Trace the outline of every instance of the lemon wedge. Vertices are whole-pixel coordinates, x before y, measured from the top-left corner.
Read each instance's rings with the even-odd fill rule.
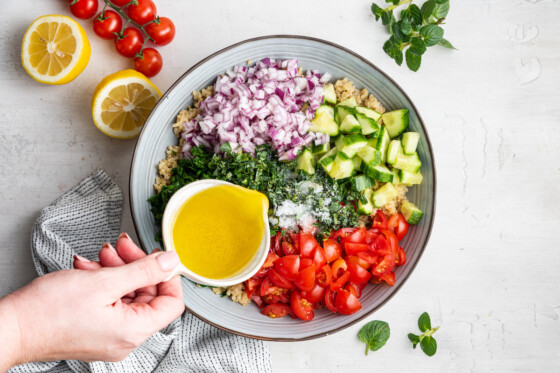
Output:
[[[38,82],[48,84],[65,84],[75,79],[85,68],[88,64],[91,52],[91,47],[84,29],[75,21],[69,17],[61,15],[48,15],[37,18],[28,28],[23,39],[21,53],[22,64],[27,73]]]
[[[161,96],[159,89],[154,85],[142,74],[134,70],[129,69],[114,73],[104,78],[95,89],[92,100],[92,115],[94,123],[101,132],[111,137],[122,139],[132,138],[138,135],[147,118]]]

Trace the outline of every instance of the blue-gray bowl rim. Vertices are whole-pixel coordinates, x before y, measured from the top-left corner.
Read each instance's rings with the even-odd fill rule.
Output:
[[[427,131],[422,118],[414,103],[400,85],[382,70],[374,64],[354,51],[335,43],[318,38],[306,36],[286,34],[278,34],[257,37],[244,40],[231,45],[220,50],[212,54],[201,60],[190,68],[174,82],[162,96],[146,120],[146,124],[150,119],[152,114],[168,94],[185,78],[194,70],[203,64],[217,56],[238,46],[248,43],[262,40],[282,38],[287,39],[300,39],[312,41],[320,43],[337,48],[360,59],[382,75],[396,87],[410,103],[418,118],[420,125],[425,133],[425,137],[432,160],[433,184],[434,191],[432,204],[433,208],[426,238],[421,248],[417,259],[408,273],[385,300],[369,312],[365,313],[355,320],[351,321],[344,325],[335,329],[313,335],[300,338],[270,338],[251,335],[227,328],[208,320],[191,310],[186,305],[186,310],[201,320],[217,328],[227,332],[249,338],[279,342],[295,342],[315,339],[330,335],[345,329],[361,321],[385,305],[402,287],[406,282],[418,264],[429,242],[431,235],[436,213],[437,177],[435,162],[432,145]],[[133,172],[136,155],[136,151],[142,137],[145,128],[143,127],[136,142],[130,169],[129,184],[129,202],[134,228],[140,243],[140,247],[146,252],[146,245],[143,241],[138,229],[135,218],[136,214],[135,208],[132,202],[132,190]]]

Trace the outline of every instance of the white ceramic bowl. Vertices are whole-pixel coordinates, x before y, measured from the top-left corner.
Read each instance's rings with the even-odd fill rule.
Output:
[[[263,220],[265,228],[262,241],[256,254],[247,266],[231,277],[223,279],[213,279],[204,277],[195,273],[182,264],[177,267],[172,276],[178,274],[183,276],[199,284],[216,287],[231,286],[245,281],[253,276],[260,268],[264,263],[270,247],[270,232],[267,213],[269,209],[265,208],[263,211]],[[218,185],[228,185],[244,189],[243,188],[228,182],[212,179],[205,179],[188,184],[177,191],[170,199],[165,209],[162,221],[162,233],[164,245],[166,251],[175,251],[175,246],[173,240],[173,227],[176,216],[180,209],[189,198],[202,191]]]

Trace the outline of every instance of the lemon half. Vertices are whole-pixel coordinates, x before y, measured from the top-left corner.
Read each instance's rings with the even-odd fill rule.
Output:
[[[161,96],[159,89],[154,85],[142,74],[134,70],[129,69],[114,73],[104,78],[95,89],[92,100],[92,114],[93,120],[98,129],[108,136],[123,139],[131,138],[138,135],[147,118]]]
[[[90,59],[91,47],[84,29],[75,21],[69,17],[60,15],[47,15],[38,18],[29,26],[23,38],[21,56],[23,66],[27,73],[38,82],[49,84],[65,84],[75,79],[86,67]]]

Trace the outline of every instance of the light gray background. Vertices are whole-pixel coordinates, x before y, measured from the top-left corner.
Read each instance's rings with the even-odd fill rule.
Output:
[[[370,1],[290,0],[275,2],[252,0],[214,0],[205,2],[157,0],[160,15],[170,16],[177,25],[176,41],[161,49],[165,69],[152,81],[164,92],[185,70],[204,57],[228,45],[255,36],[284,33],[313,36],[336,42],[365,56],[395,79],[411,96],[424,119],[434,146],[439,181],[436,220],[431,241],[414,274],[396,297],[370,318],[389,321],[393,333],[385,348],[366,357],[356,336],[361,324],[324,339],[298,343],[270,343],[275,371],[343,372],[353,370],[395,372],[409,371],[548,372],[560,370],[560,257],[558,239],[560,197],[560,41],[557,28],[560,2],[552,0],[453,1],[445,36],[459,48],[457,52],[435,47],[426,54],[420,72],[414,73],[396,66],[380,49],[388,35],[369,13]],[[88,21],[82,21],[92,44],[92,57],[87,68],[75,81],[65,86],[47,86],[36,83],[22,69],[19,57],[22,35],[33,19],[46,14],[70,14],[62,0],[3,0],[0,4],[0,297],[29,282],[34,276],[29,247],[30,228],[40,209],[99,167],[106,169],[128,196],[128,170],[135,142],[109,139],[95,128],[90,117],[90,97],[98,81],[108,74],[132,65],[114,51],[112,43],[96,38]],[[433,324],[443,326],[436,335],[440,348],[432,359],[411,348],[405,334],[416,330],[416,317],[425,310],[431,312]],[[134,234],[128,204],[124,206],[122,230]]]

